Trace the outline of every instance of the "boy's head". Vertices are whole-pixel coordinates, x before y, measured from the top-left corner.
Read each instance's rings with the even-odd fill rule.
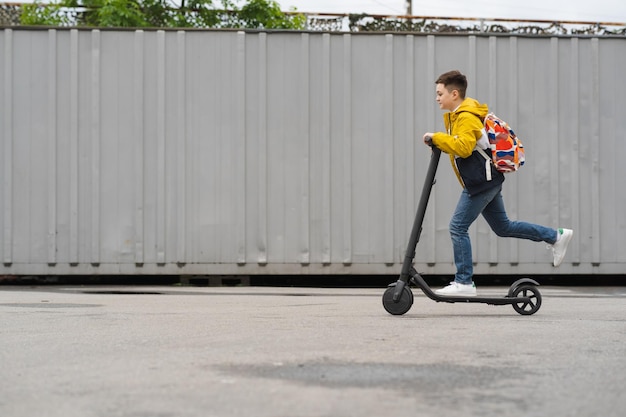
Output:
[[[467,86],[467,78],[461,72],[454,70],[440,75],[436,82],[436,100],[439,104],[441,109],[451,111],[455,110],[465,98]]]

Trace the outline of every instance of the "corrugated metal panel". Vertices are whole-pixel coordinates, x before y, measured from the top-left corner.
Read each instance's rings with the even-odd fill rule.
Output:
[[[35,274],[136,273],[141,274],[398,273],[430,153],[420,140],[424,131],[442,128],[441,114],[434,102],[434,78],[453,67],[469,75],[469,94],[484,102],[514,126],[526,145],[528,162],[521,172],[507,177],[504,194],[510,216],[547,225],[573,227],[577,232],[560,273],[621,273],[626,269],[624,208],[626,197],[618,191],[625,167],[619,162],[626,146],[618,135],[626,129],[620,106],[626,91],[626,38],[357,34],[172,31],[24,30],[0,30],[0,104],[2,264],[0,274]],[[418,270],[428,273],[453,273],[448,223],[460,190],[444,157],[416,256]],[[471,230],[477,273],[552,273],[549,253],[542,244],[496,237],[480,219]]]

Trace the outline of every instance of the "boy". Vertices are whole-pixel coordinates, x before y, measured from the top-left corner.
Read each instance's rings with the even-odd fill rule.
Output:
[[[472,98],[466,98],[467,78],[458,71],[451,71],[441,75],[436,81],[436,100],[442,110],[448,111],[443,117],[447,132],[425,133],[422,140],[428,145],[432,144],[449,155],[453,168],[463,188],[457,206],[450,222],[450,231],[453,247],[455,265],[457,270],[454,281],[444,288],[435,291],[438,295],[453,296],[476,296],[476,288],[472,280],[473,272],[471,244],[468,229],[481,213],[493,231],[499,236],[526,239],[539,242],[544,241],[553,247],[553,266],[558,267],[561,263],[573,234],[571,229],[554,229],[530,223],[509,220],[505,210],[501,192],[504,175],[495,169],[476,148],[488,149],[489,143],[482,124],[488,112],[488,106],[480,103]],[[487,173],[491,171],[490,180]]]

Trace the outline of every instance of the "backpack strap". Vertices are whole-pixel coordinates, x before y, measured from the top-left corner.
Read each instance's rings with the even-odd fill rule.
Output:
[[[487,182],[492,180],[492,175],[491,166],[493,162],[492,158],[488,156],[484,149],[477,145],[474,149],[479,152],[485,159],[485,166]]]
[[[481,144],[485,145],[489,149],[489,153],[491,153],[491,148],[489,147],[489,143],[486,131],[483,125],[481,138],[477,142],[475,149],[477,151],[485,158],[485,168],[487,181],[492,181],[492,174],[491,165],[493,164],[493,160],[491,156],[487,154],[486,149],[482,148]]]

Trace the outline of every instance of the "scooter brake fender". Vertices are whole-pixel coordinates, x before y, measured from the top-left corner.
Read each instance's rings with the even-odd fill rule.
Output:
[[[521,285],[528,284],[536,286],[537,286],[541,285],[536,281],[532,279],[528,278],[521,278],[513,283],[510,287],[508,293],[507,297],[513,297],[513,292]]]

